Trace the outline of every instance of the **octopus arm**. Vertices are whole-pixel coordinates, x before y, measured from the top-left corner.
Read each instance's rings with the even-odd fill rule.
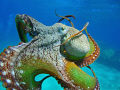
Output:
[[[3,86],[9,90],[28,90],[26,89],[34,90],[32,89],[37,90],[35,89],[40,90],[40,83],[42,82],[36,82],[34,79],[36,75],[43,73],[49,74],[54,76],[61,77],[58,75],[58,71],[55,68],[51,63],[48,63],[42,59],[34,58],[35,56],[25,54],[23,50],[27,47],[29,47],[27,43],[21,43],[17,46],[9,47],[3,51],[0,55],[0,71],[1,81],[3,82]]]
[[[90,68],[93,73],[94,77],[91,76],[86,73],[79,68],[76,64],[69,61],[66,61],[65,70],[66,75],[67,73],[67,78],[66,76],[67,80],[66,83],[60,80],[59,82],[63,83],[60,85],[63,86],[65,90],[80,90],[78,89],[89,90],[87,89],[91,90],[96,89],[94,90],[99,90],[99,84],[95,74],[91,68]],[[69,81],[69,85],[68,83]]]
[[[33,90],[41,90],[40,86],[41,82],[36,82],[34,79],[36,75],[43,73],[49,74],[55,77],[57,77],[58,82],[66,89],[70,90],[72,89],[74,90],[83,89],[87,90],[89,87],[89,90],[95,89],[97,86],[97,81],[96,77],[92,77],[80,69],[75,63],[65,60],[62,61],[62,66],[59,65],[61,65],[60,61],[58,64],[54,64],[54,62],[49,62],[48,60],[41,58],[35,57],[34,55],[30,54],[30,56],[25,53],[24,53],[23,49],[27,48],[25,47],[29,48],[28,44],[24,43],[21,43],[17,46],[9,47],[2,52],[0,56],[0,71],[1,81],[3,82],[3,86],[9,90],[28,90],[26,89]],[[100,90],[98,89],[96,89],[96,90]]]
[[[13,46],[12,48],[10,45],[7,49],[3,49],[5,50],[0,54],[0,72],[1,80],[3,83],[3,87],[4,87],[10,90],[15,89],[19,90],[22,89],[18,86],[21,85],[17,82],[16,78],[17,80],[16,75],[16,69],[15,71],[16,67],[15,69],[16,64],[15,66],[17,56],[18,56],[20,52],[26,45],[26,44],[21,42],[18,46]]]
[[[19,38],[20,38],[22,42],[28,42],[25,31],[24,28],[25,30],[25,26],[22,22],[18,22],[17,24],[16,22],[17,32],[18,30]]]

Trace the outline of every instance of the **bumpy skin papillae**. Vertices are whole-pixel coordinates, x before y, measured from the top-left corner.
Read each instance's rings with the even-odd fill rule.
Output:
[[[100,90],[99,89],[96,77],[92,77],[87,74],[80,69],[75,63],[68,60],[67,59],[67,55],[63,54],[61,49],[65,50],[63,49],[65,48],[57,45],[59,45],[65,41],[67,37],[80,31],[77,30],[77,29],[64,25],[60,23],[57,23],[52,26],[46,26],[37,21],[31,17],[27,15],[17,15],[16,20],[17,24],[19,22],[23,23],[22,24],[22,28],[24,26],[25,33],[22,33],[20,37],[22,37],[26,35],[26,33],[29,33],[33,38],[30,42],[26,43],[21,43],[17,46],[9,47],[2,52],[0,56],[0,70],[1,80],[3,81],[4,87],[5,87],[10,90],[28,90],[26,89],[33,90],[40,90],[40,85],[39,87],[40,82],[36,82],[34,79],[35,76],[41,73],[46,73],[51,75],[55,77],[63,84],[66,90],[77,90],[82,89],[87,90],[87,89],[91,90],[96,89]],[[75,43],[79,47],[75,47],[76,48],[80,50],[76,51],[76,52],[80,53],[84,52],[83,56],[88,52],[90,48],[89,43],[86,38],[84,34],[81,33],[81,34],[77,36],[75,40],[72,41],[72,43]],[[29,18],[29,19],[32,24],[31,26],[28,22],[27,23],[23,17]],[[76,45],[74,44],[70,47],[74,49],[74,47]],[[66,50],[71,56],[71,51],[67,50]],[[85,44],[84,40],[85,41],[87,42]],[[17,27],[17,28],[21,28],[21,27]],[[20,29],[20,31],[22,30],[24,29]],[[71,41],[70,39],[68,43]],[[25,38],[21,39],[24,40]],[[83,49],[79,49],[80,48],[80,47]],[[85,45],[80,45],[83,44]],[[67,48],[66,46],[65,49]]]

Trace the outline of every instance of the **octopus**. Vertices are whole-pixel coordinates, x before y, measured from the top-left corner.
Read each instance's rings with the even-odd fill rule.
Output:
[[[99,82],[94,72],[90,66],[88,66],[92,63],[99,57],[100,51],[98,44],[95,41],[90,35],[87,31],[87,27],[90,23],[88,21],[81,30],[76,29],[73,24],[69,17],[74,17],[75,16],[71,15],[62,16],[55,14],[61,18],[58,22],[51,26],[46,26],[30,16],[25,14],[19,15],[21,14],[17,14],[15,18],[16,25],[19,36],[21,41],[18,45],[14,46],[10,46],[5,49],[4,50],[0,55],[0,71],[1,81],[3,82],[3,86],[8,90],[41,90],[41,86],[43,81],[48,78],[50,77],[54,77],[58,82],[64,90],[100,90],[100,87]],[[50,75],[44,78],[40,81],[35,81],[35,77],[39,74],[48,74]],[[81,69],[83,67],[88,67],[91,71],[93,74],[93,76],[91,76],[85,72]],[[65,19],[66,19],[70,22],[72,26],[68,26],[61,23],[60,22]],[[29,34],[32,39],[29,42],[26,34]],[[86,34],[82,33],[85,29]]]

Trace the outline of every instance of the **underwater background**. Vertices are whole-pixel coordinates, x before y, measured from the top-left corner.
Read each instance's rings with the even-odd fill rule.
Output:
[[[99,57],[94,63],[90,65],[98,78],[100,85],[100,89],[103,90],[120,90],[120,0],[0,0],[0,52],[1,52],[6,48],[9,46],[17,45],[20,41],[17,31],[15,23],[15,18],[16,14],[26,14],[31,16],[39,21],[44,24],[50,26],[57,22],[60,18],[55,15],[55,9],[57,12],[57,14],[62,16],[69,15],[73,15],[75,16],[75,20],[72,18],[70,18],[74,24],[75,28],[81,30],[85,23],[89,22],[88,30],[89,34],[93,37],[100,47],[101,52]],[[54,78],[50,77],[44,81],[42,86],[42,90],[64,90],[61,87]],[[39,80],[46,75],[39,75],[34,79]],[[67,25],[71,25],[70,24],[67,20],[65,20],[60,23],[63,23]],[[0,90],[4,90],[6,89],[2,87],[2,83],[0,81]],[[88,73],[89,73],[88,69],[84,68],[82,69]]]

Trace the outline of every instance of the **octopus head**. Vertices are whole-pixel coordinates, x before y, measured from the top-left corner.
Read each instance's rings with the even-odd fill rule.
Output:
[[[26,34],[29,33],[29,34],[33,39],[35,36],[39,36],[39,38],[44,37],[43,43],[44,41],[46,45],[47,44],[54,43],[58,41],[60,42],[56,44],[53,45],[56,45],[52,47],[55,47],[60,46],[60,50],[61,54],[65,56],[68,59],[66,60],[79,61],[81,59],[82,59],[87,56],[89,56],[92,52],[94,48],[95,47],[91,48],[90,43],[88,40],[87,36],[81,32],[84,30],[85,30],[88,36],[87,30],[86,29],[89,23],[86,23],[82,30],[80,30],[80,31],[74,28],[74,25],[73,27],[67,26],[61,23],[57,23],[51,26],[48,26],[44,25],[33,18],[29,16],[24,14],[22,15],[18,15],[20,14],[16,15],[16,19],[15,19],[18,32],[19,36],[21,40],[21,41],[26,42],[28,42]],[[66,20],[66,17],[62,17],[65,18]],[[72,23],[71,25],[73,25]],[[93,44],[92,46],[94,46]]]
[[[81,33],[69,39],[62,47],[62,49],[66,51],[67,54],[70,54],[70,56],[79,57],[84,57],[90,49],[90,46],[86,35],[81,32]],[[69,28],[68,32],[67,33],[63,39],[63,43],[64,42],[70,37],[74,35],[80,31],[72,27],[66,27]]]

